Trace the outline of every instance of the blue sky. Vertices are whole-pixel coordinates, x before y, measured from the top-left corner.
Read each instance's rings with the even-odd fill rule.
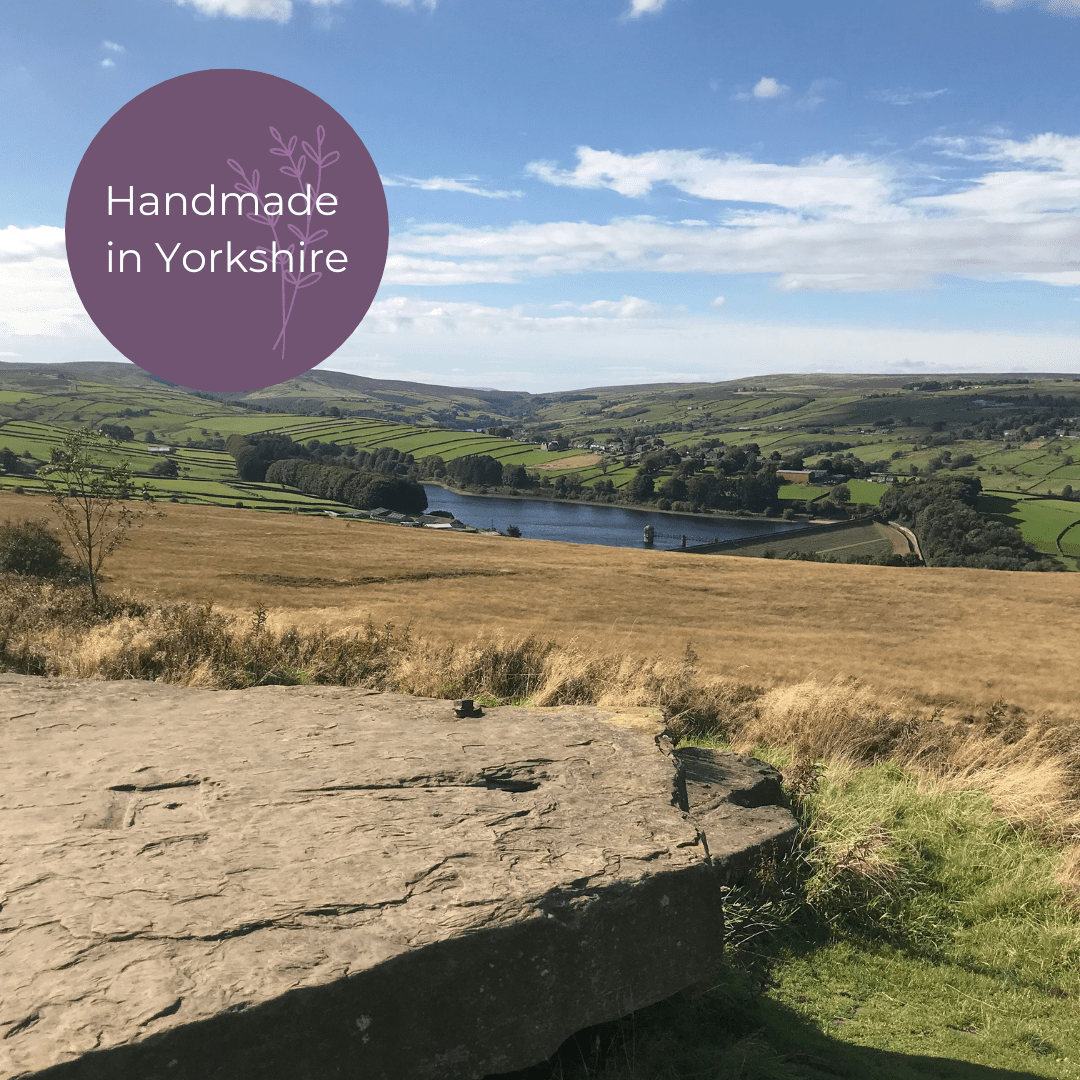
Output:
[[[359,132],[385,179],[392,244],[382,287],[367,319],[325,367],[378,377],[538,391],[634,382],[733,378],[784,371],[1080,371],[1080,0],[756,0],[182,0],[0,0],[0,357],[41,360],[121,358],[88,322],[66,272],[62,228],[68,187],[85,147],[115,110],[147,87],[188,70],[249,67],[294,80],[331,103]]]

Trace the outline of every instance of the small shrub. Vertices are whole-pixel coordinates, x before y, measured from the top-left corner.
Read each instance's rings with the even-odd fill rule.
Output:
[[[60,538],[42,522],[29,519],[18,521],[6,520],[0,527],[0,571],[41,578],[53,578],[72,571],[72,565],[65,553]]]

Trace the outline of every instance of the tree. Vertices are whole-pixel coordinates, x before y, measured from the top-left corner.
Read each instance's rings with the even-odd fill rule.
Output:
[[[654,482],[652,476],[640,471],[627,486],[627,493],[632,502],[643,502],[651,500],[654,496]]]
[[[150,475],[176,479],[179,475],[179,469],[176,461],[170,458],[165,458],[152,465],[148,471]]]
[[[94,604],[98,602],[98,578],[103,561],[126,540],[142,515],[125,504],[132,491],[131,468],[126,464],[103,464],[97,456],[118,445],[91,430],[78,430],[65,437],[61,446],[52,448],[51,465],[45,470],[44,483],[52,501],[52,507],[74,552],[75,562],[86,572]],[[149,489],[143,488],[143,496],[149,498]]]

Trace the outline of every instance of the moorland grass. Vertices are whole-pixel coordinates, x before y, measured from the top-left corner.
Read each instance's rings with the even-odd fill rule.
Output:
[[[159,503],[165,517],[151,517],[105,568],[111,591],[128,590],[163,603],[206,602],[244,619],[260,602],[270,610],[270,626],[339,631],[371,621],[421,627],[426,640],[448,642],[481,633],[519,638],[534,635],[610,652],[678,660],[688,640],[694,644],[702,673],[766,685],[853,675],[885,694],[898,687],[922,704],[945,707],[949,716],[980,711],[1002,696],[1031,712],[1072,716],[1080,685],[1073,644],[1080,633],[1080,579],[1072,575],[1019,574],[974,570],[845,566],[591,546],[402,528],[362,522]],[[0,517],[52,519],[46,499],[0,492]]]

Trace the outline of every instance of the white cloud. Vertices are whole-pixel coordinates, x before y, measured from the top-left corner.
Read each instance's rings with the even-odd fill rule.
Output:
[[[429,191],[444,191],[466,193],[495,199],[516,198],[524,194],[520,191],[486,189],[478,186],[478,177],[467,177],[460,179],[433,177],[423,179],[401,176],[395,177],[380,177],[384,186],[404,186]]]
[[[723,307],[726,303],[726,298],[723,296],[718,296],[711,302],[711,306],[718,307]]]
[[[64,232],[63,228],[51,226],[38,226],[26,228],[9,226],[0,230],[0,264],[27,261],[38,257],[65,258]]]
[[[234,18],[270,19],[284,24],[291,19],[294,8],[293,0],[174,0],[179,6],[190,6],[202,14],[214,16],[221,15]],[[314,7],[334,6],[343,2],[343,0],[307,0]],[[425,0],[426,5],[434,7],[434,0]],[[410,0],[404,0],[407,7]]]
[[[106,49],[106,50],[118,53],[122,53],[126,51],[125,47],[109,40],[102,40],[102,48]]]
[[[699,151],[658,151],[632,156],[581,148],[577,168],[563,173],[549,163],[535,163],[529,171],[554,184],[608,189],[640,198],[662,183],[707,200],[771,204],[755,210],[723,207],[716,221],[669,221],[650,216],[627,217],[600,224],[578,221],[520,223],[498,229],[466,229],[451,225],[419,226],[392,237],[386,281],[402,284],[513,282],[537,276],[604,271],[729,274],[774,273],[781,290],[871,291],[926,288],[941,274],[991,281],[1032,281],[1071,286],[1080,263],[1080,138],[1046,133],[1022,142],[1008,139],[949,140],[940,151],[992,165],[942,193],[909,195],[895,167],[860,159],[833,158],[789,166],[753,162],[743,158],[712,158]]]
[[[95,332],[71,280],[64,249],[64,230],[58,227],[42,226],[23,228],[10,226],[0,231],[0,336],[84,337]]]
[[[661,150],[629,155],[582,146],[577,149],[578,166],[570,171],[559,170],[554,163],[539,161],[528,164],[525,171],[553,185],[587,188],[605,188],[629,197],[643,197],[656,186],[669,185],[687,194],[711,200],[772,204],[789,208],[833,205],[866,208],[880,205],[888,198],[889,172],[883,165],[860,158],[839,156],[811,159],[795,167],[757,162],[738,155],[715,157],[702,150]]]
[[[999,11],[1008,11],[1035,3],[1051,13],[1069,16],[1080,16],[1080,0],[982,0],[985,4]]]
[[[774,78],[770,77],[763,77],[759,81],[753,88],[752,93],[755,98],[762,99],[772,99],[780,96],[790,88],[780,83]]]
[[[744,101],[759,100],[768,100],[778,98],[787,92],[791,88],[772,77],[763,77],[753,87],[750,91],[738,91],[732,95],[734,100]]]
[[[115,68],[116,64],[111,58],[106,58],[100,61],[100,66],[107,69],[110,68]]]
[[[826,101],[825,93],[836,84],[836,80],[827,78],[814,80],[806,91],[796,102],[796,107],[802,110],[810,111],[818,107]]]
[[[932,90],[916,90],[908,88],[899,88],[879,91],[870,95],[871,99],[897,106],[907,106],[919,102],[932,100],[947,92],[947,88]]]
[[[661,311],[660,305],[637,297],[625,295],[618,301],[600,300],[584,303],[578,303],[567,301],[552,305],[553,309],[574,309],[590,315],[621,319],[649,317]]]
[[[292,0],[175,0],[179,6],[190,6],[202,14],[214,16],[223,15],[233,18],[271,19],[285,24],[292,16],[293,8]]]
[[[626,14],[626,18],[637,18],[645,14],[657,12],[661,11],[668,0],[631,0],[631,5]]]
[[[413,0],[382,0],[382,2],[391,6],[408,9],[416,6]],[[437,5],[437,0],[419,0],[419,6],[434,11]],[[323,3],[335,3],[340,0],[314,0],[314,2]]]
[[[553,333],[603,330],[619,323],[649,319],[660,310],[659,306],[637,297],[625,296],[619,301],[602,300],[584,303],[568,302],[551,305],[554,310],[573,310],[576,314],[541,315],[527,314],[521,306],[506,308],[466,302],[432,301],[402,296],[393,296],[375,301],[356,334],[398,334],[403,332],[460,334],[465,333],[486,335],[499,332],[530,333]]]

